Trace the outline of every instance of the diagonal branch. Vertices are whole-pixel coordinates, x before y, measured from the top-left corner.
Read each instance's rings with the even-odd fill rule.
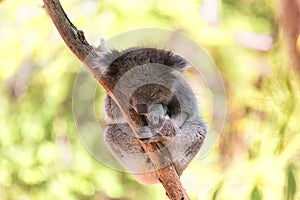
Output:
[[[94,52],[94,48],[86,41],[83,31],[77,29],[72,23],[67,16],[60,4],[59,0],[44,0],[44,6],[46,10],[60,34],[66,44],[73,53],[87,68],[99,82],[103,87],[106,91],[108,95],[112,98],[119,107],[124,117],[127,121],[131,128],[134,134],[138,137],[137,131],[139,126],[145,126],[144,122],[140,116],[136,113],[132,111],[128,113],[124,111],[119,99],[113,94],[112,89],[112,84],[105,80],[101,78],[98,71],[94,68],[97,58],[100,56]],[[169,198],[173,200],[188,200],[189,198],[186,192],[181,183],[174,167],[172,164],[162,168],[163,164],[161,164],[166,162],[166,159],[170,159],[167,162],[171,164],[170,158],[165,156],[162,152],[159,151],[159,144],[151,143],[150,144],[146,143],[146,144],[139,140],[140,144],[150,158],[153,165],[156,170],[156,173],[158,178],[164,187],[166,191]],[[150,153],[155,152],[157,153]]]

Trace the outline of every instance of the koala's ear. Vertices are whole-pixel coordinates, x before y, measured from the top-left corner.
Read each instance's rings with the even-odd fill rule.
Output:
[[[170,52],[170,56],[165,63],[168,66],[182,73],[185,70],[189,63],[182,57],[178,55],[174,55],[174,53]]]

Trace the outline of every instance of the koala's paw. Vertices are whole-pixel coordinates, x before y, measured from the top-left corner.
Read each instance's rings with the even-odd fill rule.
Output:
[[[161,140],[160,135],[156,134],[156,133],[153,129],[148,126],[146,126],[142,127],[139,131],[139,133],[138,133],[140,138],[139,139],[144,142],[147,143],[153,142],[157,142]]]
[[[166,120],[166,110],[163,106],[162,104],[155,104],[150,108],[149,113],[147,117],[149,122],[149,126],[156,132],[159,132],[162,128],[163,127]]]
[[[176,135],[180,130],[178,126],[174,123],[173,123],[171,119],[167,119],[165,122],[164,126],[162,128],[159,133],[163,136],[166,137],[175,137]]]

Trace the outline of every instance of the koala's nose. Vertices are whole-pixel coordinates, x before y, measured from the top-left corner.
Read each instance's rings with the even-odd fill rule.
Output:
[[[147,113],[147,105],[145,104],[138,104],[137,106],[137,110],[138,114],[143,114]]]

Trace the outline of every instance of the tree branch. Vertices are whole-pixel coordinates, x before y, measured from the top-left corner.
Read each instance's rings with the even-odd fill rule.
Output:
[[[127,121],[131,128],[134,134],[138,137],[137,131],[139,126],[145,126],[144,122],[140,116],[136,113],[132,111],[128,113],[124,111],[119,99],[113,94],[111,84],[100,76],[98,72],[93,67],[96,61],[99,56],[93,51],[94,49],[85,39],[83,31],[77,29],[68,18],[61,5],[60,4],[59,0],[44,0],[44,6],[46,10],[53,22],[66,44],[73,53],[87,68],[99,82],[103,87],[106,91],[108,95],[112,98],[119,107],[124,117]],[[143,143],[142,141],[138,140],[140,144],[150,158],[153,165],[156,171],[157,178],[158,178],[165,189],[169,198],[173,200],[188,200],[189,198],[185,190],[182,185],[174,167],[172,164],[162,168],[164,162],[171,163],[170,157],[165,156],[165,152],[162,153],[159,149],[160,144],[150,143]]]

